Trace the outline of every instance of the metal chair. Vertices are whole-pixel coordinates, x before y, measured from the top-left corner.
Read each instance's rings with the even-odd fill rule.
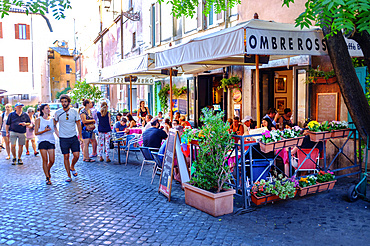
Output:
[[[138,160],[137,152],[141,151],[140,150],[139,146],[139,142],[143,141],[142,140],[142,136],[140,135],[127,135],[127,146],[125,150],[126,152],[126,161],[125,165],[127,165],[128,160],[130,151],[136,152],[135,153],[136,157]]]
[[[313,171],[314,173],[317,172],[319,163],[319,149],[315,148],[311,153],[310,157],[306,155],[308,155],[310,153],[311,149],[298,149],[297,153],[297,157],[294,159],[296,159],[298,163],[297,167],[294,167],[294,168],[299,170],[296,171]],[[312,161],[315,160],[316,160],[316,162]],[[302,163],[302,167],[301,165]]]
[[[140,171],[139,176],[141,176],[142,170],[145,163],[151,163],[155,165],[156,165],[156,162],[149,148],[147,147],[139,147],[140,150],[143,155],[143,161],[141,166],[141,170]]]
[[[151,184],[152,184],[156,173],[158,172],[156,171],[162,171],[162,169],[163,161],[162,161],[160,160],[160,156],[162,156],[162,160],[163,160],[164,155],[154,152],[152,152],[153,158],[154,156],[155,164],[155,165],[153,169],[152,178]]]
[[[112,134],[112,139],[116,139],[121,137],[126,138],[126,134],[123,132],[118,133],[114,132]],[[118,150],[118,141],[113,141],[114,147],[113,152],[113,156],[112,158],[114,159],[115,152]],[[126,143],[121,145],[120,146],[120,150],[124,150],[124,152],[127,146],[127,140]]]

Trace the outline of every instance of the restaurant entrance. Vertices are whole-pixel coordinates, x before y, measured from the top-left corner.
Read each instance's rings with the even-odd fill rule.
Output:
[[[227,101],[226,99],[227,95],[223,91],[223,89],[218,89],[221,80],[223,75],[221,74],[211,74],[209,75],[198,75],[196,82],[196,99],[195,97],[196,105],[196,111],[195,124],[199,127],[199,119],[201,111],[204,107],[212,107],[215,111],[219,111],[224,110],[227,116],[227,108],[223,103]]]
[[[285,68],[277,68],[261,69],[260,72],[260,112],[261,118],[264,116],[269,108],[276,108],[280,115],[284,114],[284,109],[289,107],[292,111],[292,121],[298,125],[302,125],[309,112],[307,105],[309,105],[307,101],[308,90],[308,86],[306,82],[306,67],[294,66],[289,69]]]

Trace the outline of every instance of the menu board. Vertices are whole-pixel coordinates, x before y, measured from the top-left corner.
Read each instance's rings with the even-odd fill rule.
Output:
[[[174,159],[176,155],[176,157],[181,178],[181,182],[188,182],[190,179],[185,160],[184,156],[181,150],[180,139],[178,132],[175,130],[170,130],[168,136],[165,153],[164,156],[162,172],[160,178],[159,191],[167,197],[169,202],[170,201],[172,185],[173,174],[174,166]]]
[[[179,114],[183,114],[186,115],[187,113],[187,100],[182,99],[178,99],[178,111],[181,113]]]
[[[316,108],[316,119],[318,122],[329,121],[337,120],[338,93],[317,93]]]

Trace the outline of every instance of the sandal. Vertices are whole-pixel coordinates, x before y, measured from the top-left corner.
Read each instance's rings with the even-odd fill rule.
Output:
[[[28,151],[27,150],[26,155],[30,155],[30,152]]]
[[[71,182],[72,180],[73,179],[69,177],[64,181],[67,182]]]
[[[82,161],[87,162],[95,162],[95,160],[91,159],[85,159]]]
[[[108,157],[106,160],[107,163],[111,162],[111,161]]]
[[[70,171],[74,177],[78,176],[78,172],[77,174],[76,170],[70,170]]]
[[[88,157],[92,158],[93,157],[97,157],[97,154],[95,155],[92,154]]]
[[[6,160],[9,160],[10,158],[10,156],[8,156],[7,155]]]
[[[100,160],[98,161],[103,162],[104,161],[103,157],[100,157]]]
[[[52,184],[49,177],[46,178],[46,183],[47,185],[51,185]]]

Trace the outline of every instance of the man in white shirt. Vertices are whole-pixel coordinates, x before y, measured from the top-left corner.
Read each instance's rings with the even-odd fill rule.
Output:
[[[71,100],[69,96],[64,94],[60,96],[60,101],[63,107],[59,109],[55,112],[54,118],[54,122],[55,128],[58,122],[59,124],[59,133],[60,145],[61,151],[64,156],[64,163],[65,167],[68,177],[65,181],[70,183],[72,181],[71,174],[76,177],[78,175],[75,169],[75,165],[79,159],[80,151],[80,143],[82,140],[82,130],[80,121],[80,117],[78,113],[74,108],[70,107]],[[71,165],[70,164],[69,157],[70,151],[72,151],[73,157]],[[76,124],[78,130],[80,142],[77,138]]]

